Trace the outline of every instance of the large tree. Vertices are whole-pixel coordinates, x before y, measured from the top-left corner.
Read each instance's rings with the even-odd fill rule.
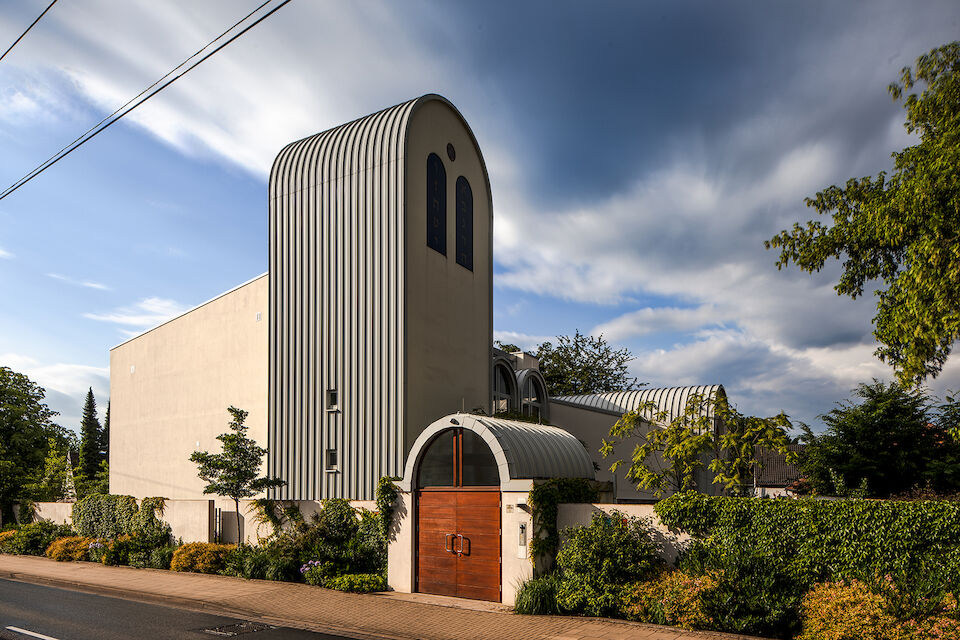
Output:
[[[574,395],[632,389],[636,386],[636,379],[628,376],[627,363],[634,358],[627,348],[615,349],[601,336],[582,335],[577,329],[574,336],[558,336],[556,344],[546,342],[539,345],[536,354],[540,362],[540,370],[547,384],[550,396]]]
[[[198,474],[201,479],[208,483],[204,489],[204,494],[213,494],[230,498],[234,501],[236,509],[238,543],[242,542],[241,537],[239,500],[251,497],[269,488],[281,486],[286,483],[278,478],[259,475],[263,456],[267,453],[267,449],[261,447],[252,439],[248,437],[245,422],[248,412],[230,405],[228,410],[232,417],[229,427],[230,431],[216,436],[222,442],[222,453],[214,454],[203,451],[194,451],[189,459],[198,465]]]
[[[13,518],[12,505],[20,498],[29,497],[26,492],[27,486],[42,477],[49,438],[59,447],[66,446],[67,437],[63,429],[51,421],[57,414],[44,403],[44,390],[24,375],[5,367],[0,367],[0,508],[3,522],[11,522]]]
[[[819,271],[830,258],[843,259],[843,272],[835,288],[840,295],[861,296],[866,285],[879,280],[877,314],[874,318],[874,334],[880,346],[876,354],[895,368],[899,381],[910,386],[939,373],[955,342],[960,338],[960,42],[954,42],[919,57],[914,68],[903,68],[900,81],[888,86],[894,100],[903,100],[907,132],[919,135],[919,143],[894,154],[894,173],[848,180],[845,186],[830,186],[805,201],[821,215],[832,214],[832,225],[816,220],[785,230],[765,243],[768,248],[780,248],[779,269],[792,262],[807,272]],[[909,91],[923,87],[921,94]]]
[[[102,428],[98,418],[95,398],[91,388],[89,388],[86,397],[82,413],[79,465],[79,475],[86,481],[92,480],[98,472],[102,458],[101,452]]]
[[[885,497],[912,489],[928,487],[941,493],[960,490],[960,446],[950,432],[958,411],[954,403],[934,407],[923,389],[909,389],[897,383],[887,384],[875,380],[872,384],[861,384],[852,392],[857,402],[844,402],[821,418],[827,426],[826,432],[817,435],[805,426],[802,439],[805,445],[799,468],[817,492],[823,494],[842,494],[851,489],[862,488],[866,496]]]

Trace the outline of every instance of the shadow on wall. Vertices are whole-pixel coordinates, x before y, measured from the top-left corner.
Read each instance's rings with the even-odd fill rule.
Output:
[[[658,553],[663,560],[671,564],[675,563],[680,551],[688,544],[691,539],[689,535],[673,533],[659,521],[652,504],[607,504],[597,503],[593,504],[577,503],[575,504],[558,504],[557,524],[562,536],[564,529],[580,526],[585,526],[590,523],[595,513],[601,513],[609,515],[615,512],[625,515],[639,518],[647,524],[647,529],[653,541],[657,546]]]

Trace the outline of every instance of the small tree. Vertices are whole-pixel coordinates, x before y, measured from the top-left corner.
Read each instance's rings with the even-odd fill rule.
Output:
[[[208,483],[204,489],[204,494],[214,494],[233,499],[236,509],[238,542],[240,542],[240,518],[239,499],[249,498],[267,489],[282,486],[285,482],[275,477],[259,477],[262,458],[268,451],[246,435],[248,427],[244,424],[248,412],[230,405],[228,409],[233,418],[229,425],[231,432],[221,434],[216,438],[222,442],[222,453],[214,454],[202,451],[194,451],[189,459],[198,465],[198,474],[201,479]]]
[[[796,461],[796,454],[788,449],[790,441],[786,431],[791,425],[786,415],[780,414],[772,418],[745,416],[730,406],[726,397],[704,396],[697,394],[688,399],[683,413],[668,421],[670,413],[656,410],[656,405],[650,402],[624,414],[611,429],[612,441],[604,440],[601,452],[604,457],[611,456],[618,441],[639,438],[642,442],[634,446],[626,478],[636,483],[637,488],[651,490],[659,498],[667,489],[678,492],[695,488],[695,472],[706,465],[713,474],[713,484],[721,484],[733,494],[743,494],[763,464],[758,455],[759,450],[773,450],[786,455],[788,463]],[[625,461],[617,459],[610,468],[615,473]]]
[[[601,336],[583,335],[577,330],[574,336],[558,336],[556,346],[548,341],[539,345],[536,354],[540,362],[540,369],[546,382],[550,395],[557,396],[597,393],[631,389],[637,386],[635,378],[628,377],[627,363],[634,358],[627,348],[615,349]]]

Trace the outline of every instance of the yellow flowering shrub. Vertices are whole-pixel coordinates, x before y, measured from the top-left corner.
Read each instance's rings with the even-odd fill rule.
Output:
[[[95,540],[92,538],[77,536],[71,536],[57,539],[48,546],[45,552],[46,557],[59,561],[78,561],[88,559],[89,546]]]
[[[235,545],[196,542],[182,545],[175,550],[170,568],[175,571],[185,572],[208,573],[212,574],[220,572],[224,568],[226,554],[235,549]]]
[[[0,552],[5,552],[5,546],[16,533],[16,530],[8,530],[0,532]]]
[[[692,576],[680,571],[664,571],[652,580],[638,583],[626,592],[624,609],[629,617],[638,621],[675,626],[691,629],[709,628],[710,620],[704,612],[701,596],[717,587],[717,581],[709,575]]]

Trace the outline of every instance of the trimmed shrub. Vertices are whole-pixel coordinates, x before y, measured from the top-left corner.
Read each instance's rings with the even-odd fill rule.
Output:
[[[133,520],[139,510],[135,498],[128,496],[100,494],[91,494],[74,503],[72,510],[72,518],[73,526],[80,535],[97,538],[113,538],[132,533],[133,525]]]
[[[74,536],[74,531],[67,525],[56,525],[46,520],[21,526],[14,532],[5,545],[5,550],[10,553],[25,555],[42,556],[53,541],[61,537]]]
[[[174,571],[185,572],[206,573],[211,574],[220,572],[225,568],[227,555],[235,549],[235,545],[196,542],[182,545],[173,552],[170,568]]]
[[[368,573],[361,574],[346,574],[334,577],[329,579],[324,586],[327,588],[348,592],[364,593],[382,591],[386,590],[386,582],[385,578],[382,574]]]
[[[595,513],[589,526],[568,529],[563,532],[566,539],[557,555],[560,578],[557,594],[558,604],[562,610],[594,616],[618,616],[621,612],[623,595],[626,585],[648,578],[659,568],[660,562],[655,554],[656,548],[641,520],[615,512],[610,515]]]
[[[646,582],[638,583],[626,592],[624,610],[629,619],[655,624],[677,626],[689,629],[711,629],[711,621],[705,610],[703,596],[717,588],[717,579],[708,575],[693,576],[681,571],[665,571],[657,577]]]
[[[95,539],[79,536],[72,536],[60,538],[52,542],[46,549],[45,554],[47,557],[59,561],[78,561],[87,560],[90,543]]]
[[[560,613],[557,601],[557,591],[559,583],[559,578],[556,572],[539,577],[532,578],[523,583],[517,593],[515,601],[515,612],[519,614],[538,615],[555,615]]]
[[[675,494],[655,506],[661,522],[672,529],[684,531],[705,540],[705,544],[731,554],[736,550],[751,549],[755,554],[764,556],[807,589],[818,583],[895,574],[916,574],[925,566],[940,565],[947,581],[960,585],[960,502],[918,501],[914,502],[859,500],[826,501],[811,499],[775,499],[716,497],[693,493]]]

